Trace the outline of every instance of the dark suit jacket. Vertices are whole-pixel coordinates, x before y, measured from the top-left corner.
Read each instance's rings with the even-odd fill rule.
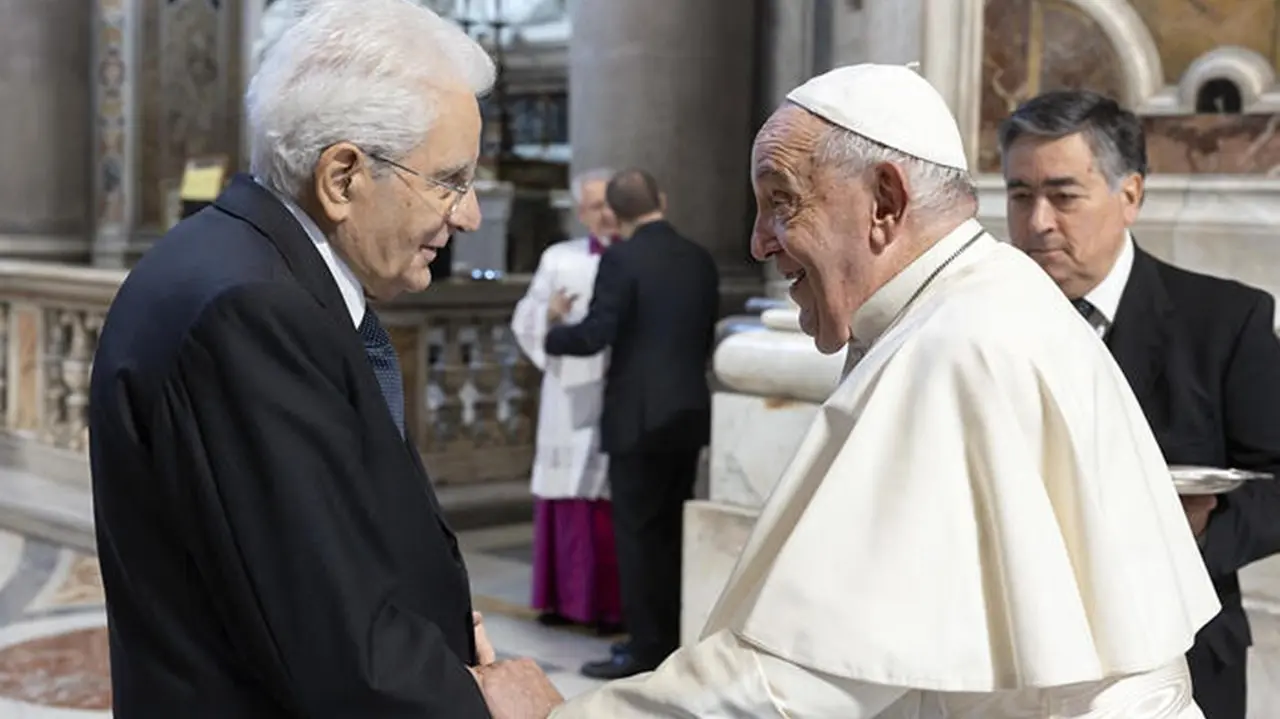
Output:
[[[708,360],[714,347],[714,334],[719,308],[719,278],[714,260],[704,248],[678,234],[668,222],[658,221],[640,226],[629,240],[613,245],[601,256],[588,313],[580,324],[554,327],[548,331],[544,345],[548,355],[588,356],[611,347],[601,419],[602,449],[609,454],[697,449],[709,442],[710,394],[707,379]]]
[[[446,526],[416,451],[395,428],[337,285],[305,232],[274,195],[242,175],[213,204],[177,226],[142,259],[119,290],[102,330],[91,383],[91,455],[98,544],[107,597],[115,717],[137,717],[334,717],[488,717],[487,708],[466,667],[474,658],[468,579],[452,533]]]
[[[1280,475],[1280,345],[1273,328],[1274,301],[1269,294],[1239,283],[1181,270],[1137,249],[1133,267],[1106,343],[1132,386],[1168,463],[1263,470]],[[1197,636],[1197,649],[1205,644],[1225,663],[1244,662],[1251,638],[1236,571],[1254,561],[1280,551],[1280,482],[1259,481],[1221,497],[1202,540],[1204,560],[1224,608]]]

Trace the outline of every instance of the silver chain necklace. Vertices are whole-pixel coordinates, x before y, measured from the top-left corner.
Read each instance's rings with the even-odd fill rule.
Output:
[[[962,254],[987,233],[984,228],[969,239],[931,272],[918,287],[893,317],[890,322],[882,332],[864,348],[860,349],[856,345],[851,345],[849,355],[842,373],[842,379],[847,376],[856,364],[864,357],[897,325],[914,303],[940,274],[944,270]]]

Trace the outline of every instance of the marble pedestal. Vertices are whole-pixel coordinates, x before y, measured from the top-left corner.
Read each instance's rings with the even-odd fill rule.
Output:
[[[766,310],[761,317],[761,326],[729,335],[718,346],[713,364],[721,390],[714,395],[708,499],[690,502],[685,508],[682,640],[687,644],[696,640],[709,613],[734,566],[758,514],[824,400],[838,382],[844,355],[823,356],[815,350],[811,339],[799,332],[795,308]]]

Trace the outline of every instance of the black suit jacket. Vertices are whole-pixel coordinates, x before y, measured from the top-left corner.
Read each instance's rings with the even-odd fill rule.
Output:
[[[1112,328],[1105,339],[1136,394],[1168,463],[1262,470],[1280,475],[1280,344],[1273,329],[1274,301],[1268,293],[1231,281],[1189,272],[1160,261],[1139,249]],[[1225,663],[1244,662],[1251,639],[1236,571],[1254,561],[1280,551],[1280,482],[1251,482],[1220,498],[1201,541],[1204,560],[1223,605],[1223,611],[1197,635],[1197,650],[1208,648]]]
[[[337,285],[305,232],[274,195],[242,175],[209,207],[179,224],[142,259],[121,287],[104,324],[91,380],[91,456],[98,545],[107,597],[115,717],[137,717],[335,717],[488,717],[484,701],[466,667],[474,658],[468,579],[452,533],[445,524],[416,451],[395,428]]]
[[[697,449],[710,441],[710,394],[707,379],[707,363],[714,346],[714,332],[719,310],[719,277],[713,258],[704,248],[678,234],[668,222],[658,221],[640,226],[629,240],[613,245],[601,256],[588,313],[580,324],[553,327],[547,334],[544,347],[548,355],[588,356],[611,347],[601,419],[602,450],[610,454]]]

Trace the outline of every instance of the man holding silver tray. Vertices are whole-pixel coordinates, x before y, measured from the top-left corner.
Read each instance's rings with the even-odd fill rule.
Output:
[[[1147,166],[1145,140],[1140,120],[1113,100],[1088,91],[1051,92],[1027,101],[1003,124],[1000,134],[1011,240],[1045,269],[1107,345],[1133,389],[1167,462],[1222,606],[1221,613],[1200,630],[1188,657],[1196,700],[1207,719],[1244,719],[1246,715],[1246,664],[1251,638],[1236,572],[1242,567],[1280,551],[1280,482],[1266,480],[1280,469],[1280,346],[1273,329],[1274,299],[1265,292],[1231,281],[1189,272],[1165,263],[1142,251],[1129,232],[1142,204]]]

